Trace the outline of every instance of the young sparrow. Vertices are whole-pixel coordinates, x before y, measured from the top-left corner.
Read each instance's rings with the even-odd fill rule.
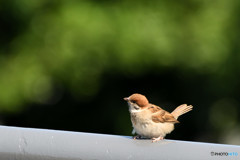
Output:
[[[170,113],[157,106],[153,104],[149,103],[148,99],[143,95],[135,93],[128,97],[124,98],[124,100],[128,102],[130,115],[131,115],[131,119],[133,127],[133,134],[136,132],[138,135],[134,137],[134,139],[141,138],[141,137],[150,138],[152,139],[152,142],[156,142],[163,139],[166,135],[167,134],[171,133],[174,129],[174,125],[175,123],[179,123],[179,121],[177,120],[179,116],[188,112],[192,110],[193,106],[189,105],[183,104],[177,107],[174,111]]]

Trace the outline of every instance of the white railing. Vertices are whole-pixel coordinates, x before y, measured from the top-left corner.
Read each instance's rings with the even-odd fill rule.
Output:
[[[240,159],[240,146],[234,145],[229,145],[205,143],[170,140],[165,140],[153,143],[149,140],[134,140],[130,137],[124,136],[110,135],[87,133],[62,131],[41,129],[37,129],[13,127],[0,126],[0,160],[75,160],[89,160],[97,159],[108,160],[112,159],[115,160],[134,159],[132,160],[152,159],[165,160],[163,159],[176,160],[174,159],[190,160],[207,159],[211,160],[218,159]]]

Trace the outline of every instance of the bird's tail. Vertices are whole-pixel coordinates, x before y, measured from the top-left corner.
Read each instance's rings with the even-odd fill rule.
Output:
[[[187,104],[183,104],[179,106],[171,113],[173,115],[175,119],[178,119],[179,116],[188,112],[192,110],[193,106],[191,105],[188,106]]]

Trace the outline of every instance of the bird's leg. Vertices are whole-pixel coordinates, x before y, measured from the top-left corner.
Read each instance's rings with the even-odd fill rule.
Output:
[[[141,139],[141,136],[139,135],[137,135],[133,137],[134,140],[139,139]]]
[[[160,136],[156,138],[152,138],[152,143],[155,142],[159,141],[164,139],[164,137]]]

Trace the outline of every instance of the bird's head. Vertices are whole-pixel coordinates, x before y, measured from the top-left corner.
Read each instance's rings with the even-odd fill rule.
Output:
[[[130,96],[123,99],[128,102],[130,112],[131,111],[136,110],[140,110],[146,107],[149,103],[147,99],[144,95],[136,93],[134,94],[133,94]]]

